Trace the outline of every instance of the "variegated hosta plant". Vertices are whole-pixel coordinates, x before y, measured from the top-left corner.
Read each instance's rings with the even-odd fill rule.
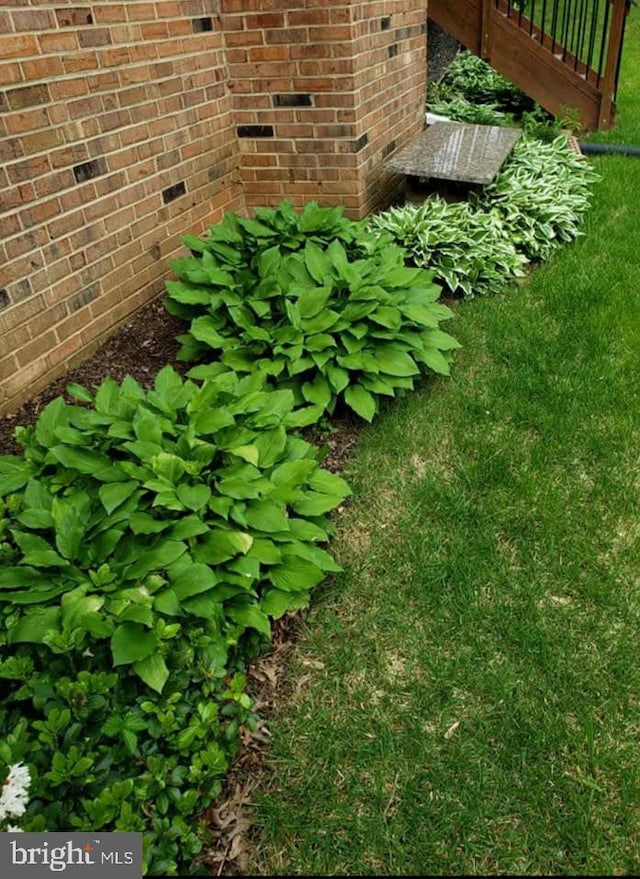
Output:
[[[401,389],[413,388],[415,379],[424,371],[448,375],[450,352],[459,345],[453,337],[439,329],[440,322],[453,314],[446,306],[437,302],[440,292],[431,273],[405,266],[405,252],[385,239],[369,234],[367,255],[353,259],[337,238],[325,247],[308,238],[301,249],[285,254],[277,244],[262,251],[256,259],[255,274],[222,268],[219,259],[208,249],[199,257],[176,260],[171,265],[179,280],[168,281],[167,310],[190,321],[188,332],[180,337],[182,359],[220,363],[239,372],[250,372],[257,367],[267,372],[276,386],[293,390],[297,405],[311,404],[315,409],[315,419],[334,410],[339,400],[370,422],[377,412],[380,396],[393,397]],[[201,378],[209,375],[208,365],[194,368],[190,375]]]
[[[97,641],[110,643],[113,666],[129,665],[151,687],[160,692],[170,674],[164,656],[180,631],[202,619],[215,626],[222,645],[235,644],[247,628],[269,636],[271,618],[306,605],[310,589],[339,567],[321,545],[327,541],[330,525],[326,517],[350,492],[344,480],[319,467],[316,448],[289,431],[300,419],[291,390],[270,390],[260,372],[241,377],[223,368],[203,384],[181,379],[170,366],[158,373],[154,390],[146,391],[130,377],[119,384],[108,378],[93,395],[79,385],[70,390],[83,405],[70,405],[59,397],[45,408],[34,427],[17,430],[25,456],[0,456],[0,644],[43,643],[56,653],[83,652]]]

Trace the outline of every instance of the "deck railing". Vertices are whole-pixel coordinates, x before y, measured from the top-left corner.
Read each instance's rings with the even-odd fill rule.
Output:
[[[631,0],[455,0],[429,0],[429,15],[455,37],[487,60],[556,115],[561,106],[576,108],[586,128],[607,128],[613,124],[615,101],[626,19]]]

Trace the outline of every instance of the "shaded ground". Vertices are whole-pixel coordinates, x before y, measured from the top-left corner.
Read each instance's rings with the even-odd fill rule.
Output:
[[[145,387],[151,386],[157,372],[170,361],[178,371],[184,372],[188,366],[174,361],[179,347],[174,337],[183,330],[184,323],[166,312],[161,299],[155,299],[139,311],[133,318],[102,345],[96,353],[59,378],[26,403],[15,413],[0,419],[0,454],[15,453],[19,450],[13,439],[13,432],[16,426],[31,424],[49,401],[64,393],[67,384],[74,382],[92,388],[98,385],[109,375],[120,382],[127,374],[134,377]]]
[[[438,82],[442,77],[462,46],[433,21],[429,19],[427,34],[427,76],[428,82]]]

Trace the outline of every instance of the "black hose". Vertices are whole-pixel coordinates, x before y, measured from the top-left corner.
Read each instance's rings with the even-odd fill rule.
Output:
[[[579,145],[580,149],[583,154],[617,154],[635,156],[640,156],[640,147],[634,146],[605,143],[585,143],[581,142]]]

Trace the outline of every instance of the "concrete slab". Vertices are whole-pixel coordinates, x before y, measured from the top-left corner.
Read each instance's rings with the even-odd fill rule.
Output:
[[[450,122],[438,122],[428,127],[386,164],[387,169],[393,172],[426,179],[450,180],[474,184],[486,185],[493,180],[521,134],[521,129],[503,127]]]

